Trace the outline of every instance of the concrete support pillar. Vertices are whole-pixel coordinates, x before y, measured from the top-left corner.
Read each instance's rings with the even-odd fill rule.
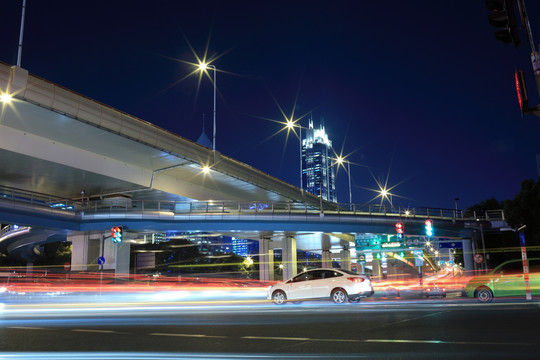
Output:
[[[473,260],[473,248],[472,239],[462,239],[463,252],[464,264],[463,264],[465,271],[467,271],[471,272],[475,270],[475,266]]]
[[[322,250],[322,254],[321,265],[322,268],[332,268],[332,255],[330,251],[331,250]]]
[[[104,239],[109,235],[98,233],[78,233],[80,234],[69,235],[66,239],[72,243],[72,248],[71,271],[85,271],[114,270],[116,274],[129,274],[130,270],[130,243],[126,242],[118,243],[114,243],[109,239]],[[98,265],[98,260],[102,256],[105,260],[103,266]]]
[[[116,276],[121,275],[129,275],[130,271],[130,242],[115,243],[110,242],[115,246],[115,268],[114,266]]]
[[[259,239],[259,280],[264,281],[274,281],[274,252],[272,246],[271,248],[272,241],[268,239]]]
[[[286,280],[296,275],[297,273],[297,254],[296,239],[292,237],[287,237],[284,241],[282,249],[283,267],[283,280]]]
[[[382,279],[382,272],[381,265],[381,261],[379,260],[374,259],[372,262],[372,276],[377,278]]]
[[[341,259],[340,264],[341,268],[347,270],[351,270],[351,260],[350,251],[347,249],[345,249],[340,252]]]
[[[332,268],[332,255],[330,251],[331,244],[330,243],[330,236],[322,233],[321,238],[321,246],[322,252],[321,267],[326,268]]]
[[[84,233],[79,233],[81,234],[69,235],[67,237],[67,241],[71,242],[72,244],[71,267],[71,271],[84,271],[88,269],[88,244],[89,240],[88,238],[88,234]],[[97,263],[97,257],[96,260],[96,265]]]

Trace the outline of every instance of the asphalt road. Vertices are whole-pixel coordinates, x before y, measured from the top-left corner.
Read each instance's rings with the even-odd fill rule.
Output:
[[[339,359],[352,358],[402,359],[540,359],[540,304],[521,301],[480,304],[475,301],[449,300],[379,300],[357,304],[334,305],[328,302],[309,302],[279,306],[259,301],[222,304],[218,302],[182,303],[121,302],[117,303],[64,303],[5,305],[0,309],[0,359],[8,356],[28,359],[69,358],[123,359],[218,358],[310,359],[315,358]]]

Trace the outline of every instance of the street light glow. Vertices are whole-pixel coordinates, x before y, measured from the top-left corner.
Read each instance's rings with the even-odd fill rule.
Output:
[[[12,102],[11,101],[12,99],[12,95],[5,93],[0,95],[0,101],[6,103]]]
[[[202,172],[206,174],[208,174],[210,171],[210,167],[206,165],[202,167]]]
[[[199,64],[199,68],[201,71],[205,71],[207,69],[208,65],[207,63],[202,62],[200,63]]]

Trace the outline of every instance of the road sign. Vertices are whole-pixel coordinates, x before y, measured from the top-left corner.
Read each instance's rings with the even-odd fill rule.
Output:
[[[473,258],[474,262],[478,264],[482,263],[483,261],[484,260],[482,255],[480,254],[475,254]]]
[[[358,263],[361,264],[365,264],[366,262],[366,258],[364,254],[359,254],[358,257]]]
[[[99,265],[103,265],[105,262],[105,258],[102,256],[101,255],[98,259],[98,263]]]
[[[65,270],[68,271],[70,270],[71,266],[72,265],[68,262],[65,262],[64,267]]]
[[[422,247],[422,243],[419,237],[407,237],[404,242],[404,246],[407,247]]]
[[[364,251],[369,250],[380,249],[380,245],[382,241],[382,236],[378,235],[366,234],[356,234],[355,237],[355,243],[356,251]]]
[[[423,251],[421,250],[414,250],[415,266],[423,266],[424,264],[423,255]]]
[[[446,249],[463,248],[463,243],[460,241],[452,241],[450,242],[439,242],[439,249]]]

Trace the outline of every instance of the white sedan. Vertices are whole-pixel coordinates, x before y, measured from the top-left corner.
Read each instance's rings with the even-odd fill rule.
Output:
[[[286,281],[278,283],[268,288],[267,295],[267,299],[272,301],[276,304],[282,304],[288,301],[295,301],[313,299],[331,299],[336,303],[343,303],[347,301],[354,302],[358,301],[363,297],[371,297],[374,293],[373,287],[369,277],[358,274],[348,270],[323,268],[324,269],[315,269],[306,271]]]

